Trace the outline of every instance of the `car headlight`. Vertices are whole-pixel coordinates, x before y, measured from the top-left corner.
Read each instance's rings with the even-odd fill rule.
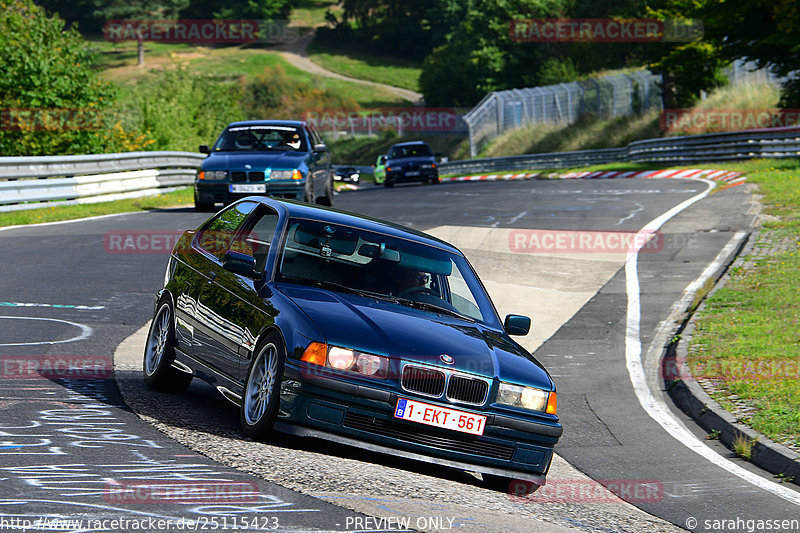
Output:
[[[497,403],[534,411],[545,412],[551,414],[556,414],[557,407],[556,400],[556,393],[536,388],[519,386],[501,382],[497,396]]]
[[[270,174],[270,179],[290,179],[299,180],[303,178],[302,174],[299,170],[295,169],[296,170],[272,170]]]
[[[434,164],[424,164],[419,166],[424,169],[429,169],[436,168],[436,165]]]
[[[312,342],[303,353],[301,360],[313,364],[355,373],[366,376],[384,379],[388,376],[389,358],[378,355],[360,352],[355,350],[333,346],[328,346],[324,343]]]
[[[198,178],[202,180],[219,180],[227,178],[227,171],[200,171]]]

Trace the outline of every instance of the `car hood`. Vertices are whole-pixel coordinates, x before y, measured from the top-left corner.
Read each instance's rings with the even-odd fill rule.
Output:
[[[259,171],[267,168],[278,169],[296,169],[304,162],[307,152],[284,151],[260,152],[250,151],[248,152],[224,152],[214,153],[205,159],[202,166],[203,170],[246,170],[245,165],[250,165],[250,170]]]
[[[334,345],[455,370],[459,370],[505,381],[550,390],[553,383],[548,374],[532,355],[511,340],[503,333],[478,323],[407,307],[385,301],[309,287],[304,287],[288,284],[280,284],[280,289],[307,315],[312,319],[329,345]],[[443,353],[450,356],[456,361],[451,365],[444,364],[440,358]]]

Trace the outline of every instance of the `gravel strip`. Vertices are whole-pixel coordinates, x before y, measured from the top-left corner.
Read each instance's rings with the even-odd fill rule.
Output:
[[[600,502],[536,502],[537,494],[523,501],[515,501],[508,495],[483,488],[477,474],[401,459],[320,440],[276,434],[269,442],[258,442],[240,437],[237,408],[222,399],[213,388],[196,380],[185,394],[180,396],[153,392],[146,389],[140,377],[141,355],[146,329],[142,329],[120,345],[115,356],[115,370],[119,387],[126,402],[134,412],[171,438],[216,461],[305,494],[375,517],[410,517],[412,528],[427,532],[452,531],[484,532],[549,531],[556,533],[571,531],[614,532],[673,532],[682,530],[616,498],[601,487],[591,490]],[[556,455],[548,479],[552,485],[593,482]]]

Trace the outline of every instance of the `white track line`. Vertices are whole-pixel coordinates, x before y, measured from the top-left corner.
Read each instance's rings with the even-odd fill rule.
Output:
[[[628,252],[625,265],[627,302],[626,335],[625,343],[626,365],[635,393],[644,410],[670,435],[691,450],[719,467],[753,485],[796,505],[800,505],[800,494],[790,489],[761,477],[728,460],[707,446],[684,426],[682,422],[676,418],[662,400],[654,395],[648,386],[641,357],[642,349],[640,337],[640,288],[637,267],[638,249]],[[700,193],[676,206],[647,224],[638,232],[649,236],[679,213],[706,196],[716,184],[706,179],[689,178],[706,183],[708,187],[704,192]],[[718,255],[717,261],[723,261]],[[695,287],[691,284],[687,289]]]

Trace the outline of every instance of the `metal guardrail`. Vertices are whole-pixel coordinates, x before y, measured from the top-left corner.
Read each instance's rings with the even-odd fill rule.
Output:
[[[41,157],[0,157],[0,212],[50,206],[52,201],[59,201],[60,205],[114,200],[155,194],[193,183],[196,171],[206,156],[189,152],[136,152],[114,154]],[[544,169],[561,169],[620,162],[658,163],[664,164],[769,158],[800,158],[800,128],[794,127],[652,139],[633,142],[622,148],[536,154],[445,162],[439,165],[440,174],[461,174]]]
[[[776,128],[770,129],[697,135],[635,141],[622,148],[576,151],[466,160],[441,163],[439,169],[441,174],[462,174],[476,172],[484,172],[570,168],[619,162],[659,163],[664,164],[735,160],[743,160],[755,158],[800,158],[800,128]]]
[[[115,154],[0,158],[0,212],[50,206],[49,202],[60,200],[62,205],[106,201],[158,194],[193,182],[196,172],[205,155],[189,152],[134,152]]]

